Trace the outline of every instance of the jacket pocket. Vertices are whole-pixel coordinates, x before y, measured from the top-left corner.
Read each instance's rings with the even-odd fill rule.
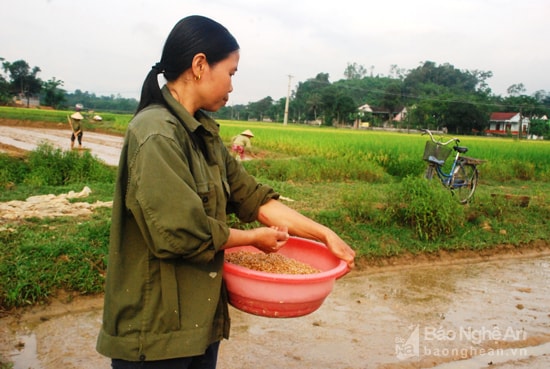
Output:
[[[216,190],[214,184],[209,182],[209,183],[198,184],[197,188],[198,192],[197,193],[203,205],[204,210],[208,216],[215,217],[216,205]]]

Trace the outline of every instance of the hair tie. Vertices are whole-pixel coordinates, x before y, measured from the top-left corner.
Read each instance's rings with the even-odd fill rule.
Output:
[[[164,69],[161,63],[159,62],[157,62],[153,67],[152,65],[152,69],[156,71],[158,73],[156,74],[164,73]]]

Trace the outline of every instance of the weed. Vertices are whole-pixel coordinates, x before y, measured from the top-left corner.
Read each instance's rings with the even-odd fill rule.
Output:
[[[464,214],[463,207],[436,181],[427,181],[422,178],[410,176],[402,180],[388,195],[386,211],[386,223],[391,222],[397,222],[400,224],[411,227],[415,230],[417,237],[424,240],[433,240],[442,235],[450,235],[464,222]]]
[[[93,157],[89,152],[65,151],[55,148],[49,144],[45,143],[40,145],[29,154],[25,169],[24,165],[17,173],[21,173],[16,176],[16,182],[24,183],[30,186],[38,187],[45,186],[60,186],[75,183],[82,183],[93,178],[95,180],[101,182],[110,182],[114,181],[115,175],[114,169],[104,165]]]
[[[21,183],[28,174],[30,170],[25,162],[23,158],[15,158],[11,157],[6,154],[0,153],[0,188],[10,189],[16,183]]]

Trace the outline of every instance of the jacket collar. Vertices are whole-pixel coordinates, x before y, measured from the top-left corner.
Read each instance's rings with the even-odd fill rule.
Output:
[[[182,123],[186,125],[191,132],[195,132],[201,126],[212,135],[219,135],[219,124],[207,115],[204,111],[200,110],[193,116],[173,97],[166,85],[164,85],[161,90],[163,97],[170,108],[177,116]]]

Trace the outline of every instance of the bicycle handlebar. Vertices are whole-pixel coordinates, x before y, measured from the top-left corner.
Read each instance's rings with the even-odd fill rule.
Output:
[[[423,131],[422,135],[427,134],[429,134],[430,137],[433,142],[442,145],[447,145],[452,142],[456,142],[457,146],[460,141],[458,138],[452,138],[445,142],[435,140],[431,131],[427,129],[421,129],[422,133]]]

